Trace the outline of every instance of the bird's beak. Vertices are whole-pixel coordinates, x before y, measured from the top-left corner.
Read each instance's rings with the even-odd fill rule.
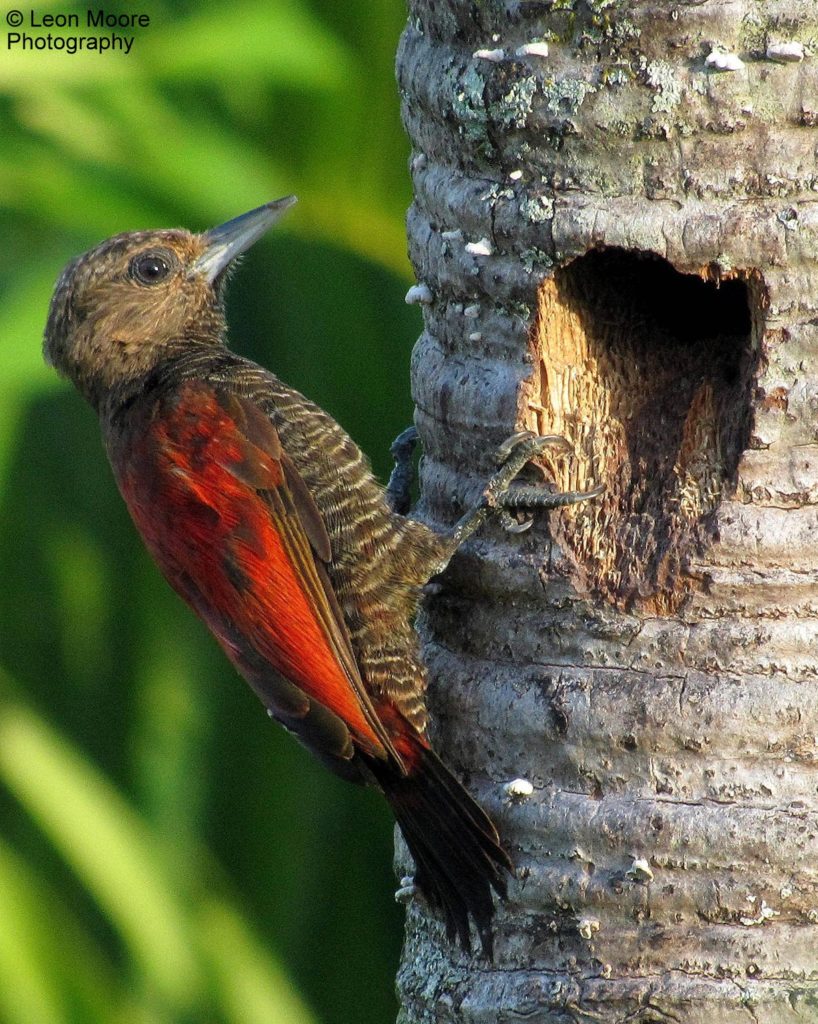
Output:
[[[209,283],[213,283],[220,273],[238,256],[248,249],[279,220],[283,213],[297,201],[293,194],[252,210],[204,233],[202,238],[206,246],[205,250],[192,266],[193,271],[203,275]]]

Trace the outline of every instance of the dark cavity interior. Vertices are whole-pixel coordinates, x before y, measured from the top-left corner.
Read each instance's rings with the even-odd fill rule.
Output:
[[[557,270],[541,287],[535,333],[535,376],[529,400],[538,431],[564,434],[577,454],[554,463],[556,486],[566,490],[606,484],[604,497],[554,516],[555,536],[574,561],[583,585],[623,607],[639,607],[657,614],[676,610],[696,581],[687,570],[687,555],[705,545],[714,533],[714,509],[735,484],[739,459],[748,442],[751,424],[751,393],[763,317],[764,293],[758,272],[707,267],[694,274],[681,274],[665,260],[651,254],[610,248],[592,251]]]

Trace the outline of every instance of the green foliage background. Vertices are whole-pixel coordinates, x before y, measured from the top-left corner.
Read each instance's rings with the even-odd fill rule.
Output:
[[[110,477],[91,410],[41,362],[40,341],[52,285],[64,262],[108,235],[127,229],[176,226],[203,229],[277,196],[296,191],[301,201],[275,234],[257,245],[234,280],[228,302],[234,347],[268,365],[331,411],[372,456],[377,472],[386,475],[388,442],[411,420],[407,360],[420,320],[402,301],[409,278],[403,231],[409,187],[392,60],[405,15],[402,0],[237,0],[231,3],[142,0],[105,8],[150,14],[129,56],[8,51],[0,34],[0,770],[0,1024],[194,1024],[364,1024],[394,1019],[393,979],[400,941],[400,912],[393,902],[391,819],[377,796],[332,779],[267,718],[210,638],[166,586],[141,547]],[[65,3],[36,6],[37,14],[85,12],[87,5]]]

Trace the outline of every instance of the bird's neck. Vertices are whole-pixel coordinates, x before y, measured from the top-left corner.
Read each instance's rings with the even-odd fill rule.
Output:
[[[131,404],[134,399],[157,390],[163,390],[177,382],[194,377],[206,377],[210,366],[218,365],[225,355],[230,355],[222,340],[209,337],[186,337],[163,344],[159,357],[144,365],[133,364],[133,373],[118,374],[115,381],[86,379],[85,395],[103,420],[115,411]]]
[[[109,421],[142,397],[159,395],[172,390],[187,380],[204,380],[215,382],[230,378],[231,373],[237,364],[247,364],[249,361],[231,351],[220,341],[187,337],[182,342],[166,349],[162,358],[141,373],[119,380],[115,385],[107,388],[98,398],[95,406],[102,420]]]

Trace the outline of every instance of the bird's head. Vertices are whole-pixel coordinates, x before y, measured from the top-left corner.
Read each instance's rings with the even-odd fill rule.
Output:
[[[190,342],[220,343],[225,335],[223,287],[230,265],[278,220],[296,198],[290,195],[249,212],[203,234],[194,234],[180,229],[124,233],[111,238],[71,262],[61,273],[52,298],[44,338],[45,360],[70,379],[95,407],[105,394],[118,385],[142,377],[169,355]]]

